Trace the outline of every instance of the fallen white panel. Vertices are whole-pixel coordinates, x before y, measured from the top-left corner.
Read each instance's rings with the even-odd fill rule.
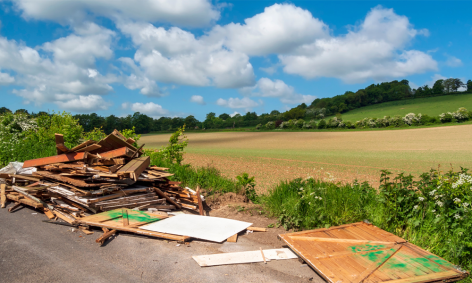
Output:
[[[233,264],[250,263],[259,262],[263,262],[262,254],[260,250],[253,251],[230,253],[226,253],[209,255],[195,256],[191,257],[202,267],[207,266],[224,265]],[[267,261],[273,260],[288,259],[294,259],[298,257],[290,250],[285,248],[283,249],[277,249],[263,250],[264,256]]]
[[[142,229],[158,232],[191,237],[201,239],[218,242],[222,242],[228,238],[252,225],[252,223],[244,222],[230,219],[206,216],[183,214],[139,227]]]

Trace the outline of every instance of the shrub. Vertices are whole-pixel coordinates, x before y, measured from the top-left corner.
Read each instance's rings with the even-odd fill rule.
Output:
[[[303,119],[300,119],[294,122],[294,127],[298,129],[302,129],[305,122]]]
[[[457,111],[452,113],[453,117],[459,122],[461,122],[465,121],[469,119],[470,115],[469,111],[466,108],[462,107],[457,110]]]
[[[389,119],[389,125],[395,127],[399,127],[404,126],[404,123],[402,117],[401,117],[397,115]]]
[[[317,128],[320,129],[325,129],[327,126],[326,121],[323,119],[321,119],[318,123]]]
[[[407,113],[402,119],[405,124],[410,126],[415,125],[419,125],[421,120],[422,114],[415,115],[414,113]]]
[[[259,130],[262,126],[262,124],[258,124],[257,126],[256,124],[256,129]]]
[[[303,125],[303,129],[316,129],[316,122],[313,120],[311,120],[308,122],[305,121]]]
[[[385,117],[376,120],[376,125],[378,128],[382,128],[387,127],[391,124],[389,124],[390,118],[390,116],[383,116]]]
[[[452,122],[453,116],[454,115],[450,112],[446,112],[448,113],[443,113],[439,115],[439,118],[442,123],[445,123]]]
[[[327,124],[327,127],[332,128],[337,128],[342,121],[343,120],[337,117],[334,117],[330,119],[329,120]]]
[[[185,125],[180,128],[174,133],[170,137],[168,145],[164,147],[157,151],[148,151],[147,153],[155,163],[177,164],[180,165],[183,159],[184,149],[188,144],[188,140],[184,133],[185,129]]]
[[[255,189],[255,185],[256,185],[254,181],[255,177],[249,177],[248,173],[243,173],[235,177],[238,179],[237,183],[238,185],[242,186],[246,198],[254,203],[258,203],[259,201],[258,195],[256,193]]]
[[[275,128],[279,128],[280,126],[283,122],[282,120],[277,120],[275,123]]]
[[[269,122],[264,126],[268,129],[274,129],[275,127],[275,122],[271,121]]]

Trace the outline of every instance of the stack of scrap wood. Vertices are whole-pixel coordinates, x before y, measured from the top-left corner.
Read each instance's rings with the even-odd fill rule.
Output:
[[[105,211],[109,211],[121,208],[142,210],[152,208],[159,210],[169,211],[182,208],[198,210],[199,206],[199,196],[193,191],[187,188],[179,187],[180,183],[171,181],[166,177],[173,176],[166,169],[150,165],[150,157],[142,156],[143,151],[133,145],[136,141],[126,138],[116,130],[98,142],[91,140],[86,141],[70,149],[64,145],[64,140],[62,134],[56,134],[56,141],[57,155],[48,157],[25,161],[22,168],[32,168],[34,172],[30,175],[25,175],[13,173],[0,173],[0,178],[4,179],[1,192],[2,207],[8,199],[16,204],[13,209],[24,204],[44,211],[49,218],[59,218],[70,223],[74,223],[81,218]]]

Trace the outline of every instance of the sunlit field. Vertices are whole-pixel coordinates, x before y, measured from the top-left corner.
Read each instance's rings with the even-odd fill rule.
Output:
[[[309,176],[345,182],[360,181],[367,181],[374,185],[378,185],[380,169],[387,169],[394,173],[404,172],[417,175],[433,168],[448,171],[453,167],[457,170],[461,167],[472,168],[472,125],[415,129],[356,132],[258,132],[188,133],[189,142],[184,162],[199,166],[211,165],[217,167],[225,176],[234,177],[243,171],[255,176],[258,189],[261,193],[278,181],[300,177],[305,178]],[[169,134],[143,136],[139,142],[145,143],[147,148],[158,148],[168,143]]]

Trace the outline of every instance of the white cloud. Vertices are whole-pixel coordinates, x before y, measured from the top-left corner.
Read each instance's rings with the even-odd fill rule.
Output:
[[[147,102],[149,103],[133,103],[131,106],[131,110],[135,112],[139,112],[155,118],[161,117],[169,114],[169,111],[165,109],[160,105],[152,102]]]
[[[250,96],[265,97],[270,97],[279,98],[282,103],[287,104],[293,104],[310,103],[317,97],[312,95],[303,95],[296,93],[293,87],[288,85],[284,82],[280,80],[273,80],[266,78],[261,78],[254,87],[249,87],[240,89],[240,92],[244,95]]]
[[[138,3],[131,1],[109,0],[41,0],[13,0],[17,8],[22,11],[23,17],[44,20],[51,20],[63,23],[78,22],[86,18],[88,13],[112,18],[119,17],[152,22],[166,22],[179,25],[190,26],[205,26],[219,19],[220,15],[219,11],[213,7],[210,0],[143,0]]]
[[[124,110],[128,109],[130,106],[131,105],[127,102],[125,102],[121,104],[121,108]]]
[[[104,100],[101,96],[97,95],[80,95],[75,98],[70,100],[64,101],[57,101],[56,104],[64,110],[70,111],[81,112],[81,113],[86,112],[92,112],[100,110],[106,110],[112,104]]]
[[[11,74],[5,73],[0,72],[0,85],[7,85],[13,83],[15,80],[15,78],[11,76],[9,75]]]
[[[272,75],[277,72],[277,66],[272,66],[268,67],[265,67],[267,68],[261,67],[259,69],[270,75]]]
[[[191,102],[196,103],[201,105],[205,105],[206,104],[203,97],[199,95],[192,95],[191,99],[190,100]]]
[[[239,98],[230,98],[226,100],[221,98],[219,98],[216,102],[217,105],[230,108],[235,109],[243,108],[247,110],[260,105],[260,101],[259,103],[250,99],[251,98],[245,97],[241,99]]]
[[[236,111],[235,110],[232,114],[228,114],[231,116],[229,117],[233,117],[239,114],[240,116],[240,113]]]
[[[431,78],[431,80],[426,82],[426,86],[427,85],[431,88],[433,87],[434,83],[438,80],[443,80],[448,78],[439,74],[434,74]]]
[[[412,74],[422,73],[428,71],[437,70],[437,62],[428,54],[415,50],[404,50],[405,46],[418,34],[427,35],[425,30],[414,30],[406,17],[395,14],[393,9],[384,9],[380,7],[376,7],[369,12],[364,20],[360,25],[355,27],[344,36],[318,39],[311,43],[301,46],[291,54],[278,56],[284,66],[284,72],[292,74],[297,74],[306,78],[327,77],[339,78],[348,83],[362,82],[368,79],[383,80],[395,77],[405,77]]]
[[[110,75],[104,76],[97,71],[94,64],[96,58],[110,58],[113,54],[109,47],[113,33],[106,29],[90,24],[84,23],[79,34],[73,34],[45,44],[34,49],[12,40],[0,36],[0,69],[12,71],[15,75],[15,84],[23,88],[13,90],[13,93],[23,98],[23,102],[38,105],[49,102],[54,103],[67,110],[88,112],[107,108],[110,104],[97,96],[109,93],[113,89],[109,84],[117,81],[116,77]],[[91,45],[95,44],[106,45],[98,47],[98,51],[80,44],[86,42]],[[46,54],[40,55],[40,48],[52,53],[51,57]],[[72,52],[73,56],[69,55],[68,51]],[[97,102],[101,105],[92,105]],[[74,43],[80,45],[74,47]]]
[[[211,32],[212,36],[220,37],[226,39],[225,45],[233,50],[237,50],[250,55],[264,55],[274,53],[286,53],[301,45],[310,43],[316,39],[323,38],[328,36],[328,27],[321,21],[313,17],[309,11],[302,9],[291,4],[276,4],[265,8],[263,13],[258,14],[251,18],[245,19],[245,25],[231,23],[224,26],[216,26]]]
[[[135,54],[134,59],[148,78],[162,82],[196,86],[215,86],[221,88],[236,88],[253,85],[255,81],[252,66],[249,62],[249,58],[245,53],[229,50],[223,46],[221,40],[205,36],[198,39],[191,33],[176,27],[171,28],[167,30],[161,27],[158,28],[150,24],[126,22],[118,22],[118,28],[124,33],[131,36],[133,42],[138,48]]]
[[[459,67],[463,65],[462,61],[458,58],[450,55],[445,55],[447,56],[446,65],[450,67]]]

